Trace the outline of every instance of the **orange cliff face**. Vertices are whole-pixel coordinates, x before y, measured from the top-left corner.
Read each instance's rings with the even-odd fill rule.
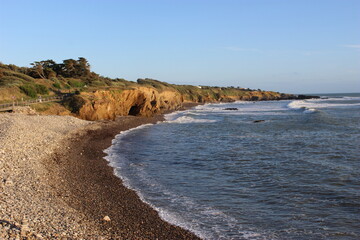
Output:
[[[114,90],[103,90],[90,93],[82,93],[81,95],[86,101],[79,111],[78,116],[83,119],[90,120],[94,120],[113,119],[117,116],[137,115],[142,116],[149,116],[169,110],[175,110],[182,107],[183,98],[179,93],[172,91],[164,91],[160,93],[154,88],[139,87],[135,89],[122,91]]]
[[[80,96],[85,100],[85,104],[80,108],[77,114],[77,117],[87,120],[103,120],[107,119],[114,120],[118,116],[126,116],[130,115],[147,117],[170,110],[176,110],[181,108],[184,101],[185,97],[176,91],[168,90],[160,92],[154,88],[148,87],[139,87],[129,90],[100,90],[93,92],[83,92]],[[208,102],[230,102],[239,100],[248,101],[278,100],[283,99],[285,95],[279,93],[267,91],[247,91],[237,96],[226,95],[224,94],[219,94],[219,98],[215,99],[208,96],[202,96],[202,98],[194,101],[203,103]]]

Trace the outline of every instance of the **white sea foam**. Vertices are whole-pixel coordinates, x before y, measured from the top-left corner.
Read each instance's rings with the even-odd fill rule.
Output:
[[[220,210],[215,207],[206,206],[206,201],[201,202],[190,197],[186,197],[170,188],[163,185],[147,172],[147,165],[135,164],[130,162],[132,158],[126,159],[120,154],[122,147],[126,144],[124,137],[130,134],[136,129],[131,130],[125,131],[118,135],[113,147],[108,159],[110,165],[116,168],[115,174],[123,180],[125,186],[136,191],[141,200],[149,205],[158,212],[160,217],[164,220],[172,224],[179,226],[192,232],[204,239],[232,239],[231,236],[235,236],[234,239],[276,239],[277,235],[269,230],[262,229],[262,226],[248,228],[245,221],[242,227],[242,221],[232,217],[233,212],[227,213]],[[167,123],[190,123],[214,121],[216,120],[205,119],[208,113],[213,114],[215,119],[222,119],[222,114],[236,115],[245,114],[249,115],[256,114],[262,115],[271,114],[298,114],[294,111],[289,111],[289,109],[298,109],[305,113],[312,113],[317,111],[316,104],[321,105],[334,103],[341,104],[334,100],[324,99],[316,100],[280,101],[267,106],[267,102],[256,102],[238,103],[217,105],[213,104],[203,105],[196,109],[172,113],[165,116]],[[239,109],[235,111],[227,111],[223,109],[228,107],[235,107]],[[247,117],[244,123],[253,124]],[[249,135],[245,136],[234,135],[237,137],[249,138]],[[252,212],[251,216],[258,217],[256,212]],[[249,213],[244,209],[244,215]],[[266,124],[272,121],[266,120]],[[143,125],[137,129],[145,127]],[[238,119],[234,117],[230,119]]]
[[[120,143],[122,138],[131,133],[138,130],[149,127],[150,126],[154,124],[145,124],[137,127],[122,131],[118,134],[115,137],[112,141],[112,145],[108,148],[102,151],[108,155],[103,158],[105,159],[109,162],[109,166],[113,167],[117,167],[117,162],[113,161],[114,157],[118,159],[119,157],[117,153],[117,147]]]
[[[165,123],[176,123],[180,124],[191,123],[212,123],[217,121],[215,120],[207,119],[192,117],[188,115],[197,116],[202,116],[206,114],[196,112],[196,111],[187,110],[187,111],[174,112],[169,114],[166,114],[165,117]]]
[[[313,101],[318,101],[325,100],[330,101],[328,100],[333,101],[349,101],[353,100],[358,101],[360,100],[360,97],[353,97],[347,96],[339,97],[323,96],[322,98],[318,99],[310,99]]]
[[[304,113],[313,113],[317,111],[317,110],[313,108],[309,108],[305,110]]]
[[[213,114],[226,116],[227,115],[253,115],[257,116],[286,114],[285,112],[286,108],[284,108],[284,102],[278,101],[273,101],[277,104],[266,104],[262,102],[236,101],[238,102],[231,103],[213,104],[201,105],[194,108],[192,112],[189,112],[190,115],[213,115]],[[226,108],[238,108],[234,110],[226,110]],[[269,101],[265,103],[269,103]]]
[[[133,166],[129,162],[129,160],[119,154],[119,148],[121,148],[121,142],[124,137],[130,134],[135,131],[151,126],[153,124],[146,124],[118,133],[112,141],[112,145],[108,148],[103,151],[108,155],[103,158],[109,162],[109,166],[114,167],[114,174],[121,179],[125,187],[134,190],[142,201],[150,206],[158,212],[160,217],[165,221],[188,230],[192,232],[199,237],[203,239],[210,239],[212,237],[203,232],[195,225],[181,218],[178,214],[174,213],[162,208],[157,207],[150,202],[146,200],[146,199],[140,190],[133,186],[131,180],[122,173],[122,169],[128,165]],[[155,182],[151,182],[151,178],[147,178],[144,174],[141,176],[137,176],[143,180],[148,181],[148,185],[153,188],[162,193],[175,200],[180,199],[179,196],[176,196],[165,189]],[[179,113],[175,112],[167,115],[171,115],[175,116]],[[189,205],[188,201],[185,205]]]
[[[118,168],[115,175],[122,179],[126,187],[135,191],[141,200],[150,206],[158,212],[161,219],[172,224],[188,230],[192,232],[199,237],[203,239],[230,239],[223,234],[223,228],[219,225],[214,225],[211,233],[203,229],[203,225],[209,220],[212,222],[220,222],[226,224],[229,228],[234,230],[237,229],[237,235],[241,236],[245,239],[266,239],[262,234],[252,231],[245,231],[241,230],[241,226],[237,220],[221,211],[196,202],[188,197],[177,195],[153,179],[144,171],[138,171],[135,177],[139,179],[155,192],[161,193],[161,199],[166,199],[169,203],[170,208],[157,206],[155,198],[150,196],[146,196],[147,194],[134,186],[128,178],[124,176],[125,174]],[[170,210],[172,204],[184,210],[182,214]]]
[[[192,221],[195,219],[209,219],[224,223],[231,228],[238,229],[238,234],[246,239],[263,239],[259,233],[246,231],[242,231],[237,220],[221,211],[198,203],[187,197],[177,195],[150,177],[142,168],[128,162],[129,160],[119,154],[121,147],[122,138],[136,131],[150,126],[153,124],[147,124],[121,132],[113,139],[112,146],[103,151],[108,155],[104,158],[109,162],[109,166],[114,167],[114,174],[122,180],[125,187],[134,190],[142,201],[150,206],[159,213],[159,216],[165,221],[188,230],[192,232],[199,237],[203,239],[226,239],[226,236],[222,236],[222,227],[218,226],[212,227],[213,233],[202,230],[204,229],[200,226],[204,223],[201,221]],[[151,197],[143,195],[146,193],[138,189],[126,175],[126,168],[130,166],[137,168],[136,175],[135,177],[145,183],[148,187],[161,194],[163,198],[167,198],[173,205],[180,206],[184,209],[186,214],[183,216],[166,208],[157,206],[151,199]],[[188,121],[192,122],[195,120],[191,118],[187,120],[186,116],[176,118],[172,121]],[[178,113],[173,113],[171,117],[175,117],[179,115]],[[200,118],[198,121],[202,121]]]
[[[319,109],[326,108],[336,108],[340,107],[343,108],[360,106],[360,103],[343,103],[337,102],[339,103],[328,102],[333,100],[328,99],[313,99],[311,100],[296,100],[291,102],[286,106],[291,109],[300,110],[300,109],[304,110],[304,113],[311,113],[315,112]]]
[[[182,116],[180,117],[179,117],[173,120],[167,121],[165,122],[170,123],[178,123],[182,124],[189,123],[211,123],[216,122],[216,120],[204,119],[198,119],[187,116]]]

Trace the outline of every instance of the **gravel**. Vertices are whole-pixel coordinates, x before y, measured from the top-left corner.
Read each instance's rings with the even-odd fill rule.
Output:
[[[55,151],[61,151],[61,142],[75,132],[92,123],[69,116],[46,116],[28,115],[16,113],[2,113],[0,117],[0,239],[60,239],[64,238],[89,239],[100,239],[99,228],[82,213],[72,208],[58,195],[56,190],[48,184],[51,174],[47,162]]]

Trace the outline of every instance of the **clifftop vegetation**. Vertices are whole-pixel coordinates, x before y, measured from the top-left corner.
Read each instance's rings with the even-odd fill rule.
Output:
[[[248,89],[236,87],[221,87],[178,85],[147,78],[138,80],[134,82],[119,78],[108,78],[91,71],[90,65],[85,58],[81,57],[77,60],[71,59],[63,60],[61,64],[51,60],[39,61],[31,63],[31,67],[19,67],[15,65],[0,64],[0,103],[25,100],[27,99],[67,94],[66,98],[56,108],[51,104],[47,104],[49,113],[57,112],[63,115],[67,111],[79,117],[90,120],[105,119],[113,119],[119,115],[140,115],[147,116],[169,110],[179,109],[184,102],[194,102],[198,103],[211,102],[226,102],[238,100],[268,100],[287,99],[297,97],[292,95],[275,92]],[[44,106],[37,106],[38,109],[44,109]]]
[[[208,87],[204,86],[200,87],[188,85],[178,85],[162,82],[152,79],[138,79],[137,83],[120,78],[108,78],[91,71],[90,63],[84,58],[79,56],[78,60],[70,59],[65,60],[61,63],[57,63],[52,60],[36,61],[31,63],[31,67],[21,67],[11,64],[8,65],[0,63],[0,102],[12,101],[13,98],[20,99],[34,98],[41,96],[53,95],[78,91],[83,92],[90,92],[96,90],[116,89],[119,90],[133,89],[140,86],[154,88],[160,92],[167,90],[176,91],[183,95],[185,101],[189,101],[202,102],[211,99],[215,101],[223,100],[224,96],[244,96],[246,92],[255,90],[230,87],[225,88],[221,87]]]

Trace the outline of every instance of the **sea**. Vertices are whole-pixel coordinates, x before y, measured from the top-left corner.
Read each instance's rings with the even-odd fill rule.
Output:
[[[166,121],[151,125],[145,125],[120,133],[113,141],[113,145],[105,151],[108,155],[106,158],[117,176],[122,179],[126,186],[136,191],[140,198],[154,208],[165,221],[189,230],[204,239],[360,239],[360,94],[322,94],[320,99],[270,101],[241,101],[230,103],[200,105],[185,111],[174,112],[165,116]]]

